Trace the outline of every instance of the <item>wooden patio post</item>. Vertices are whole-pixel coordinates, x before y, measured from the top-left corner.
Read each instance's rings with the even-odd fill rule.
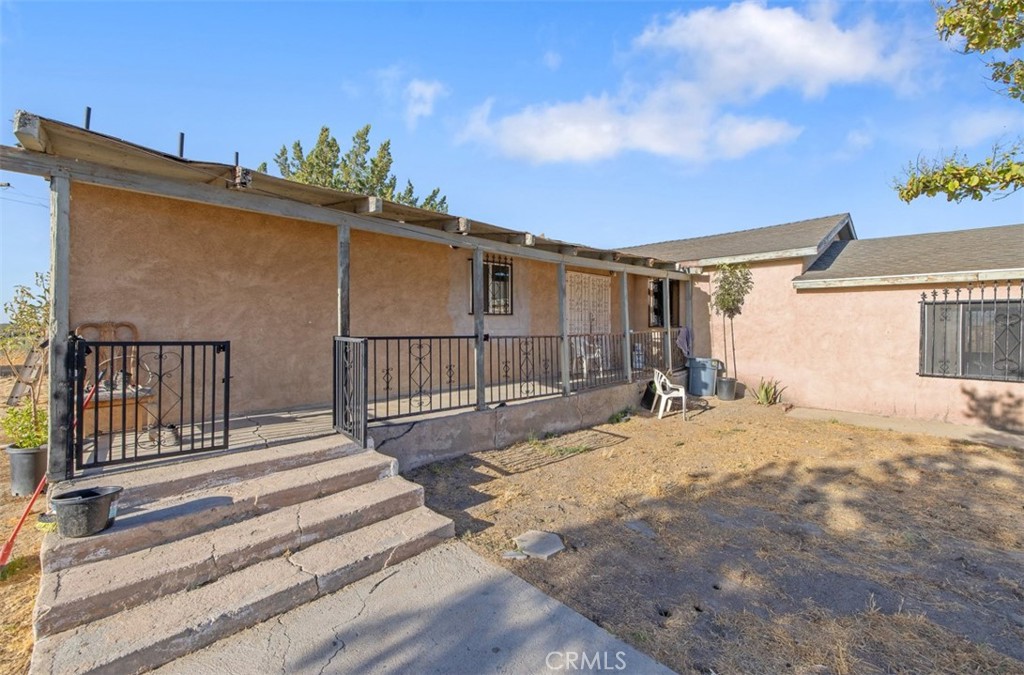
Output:
[[[628,285],[628,273],[622,272],[620,275],[620,301],[621,322],[624,334],[622,354],[626,377],[626,382],[631,382],[633,378],[631,352],[632,354],[629,314]]]
[[[672,315],[671,306],[670,281],[668,275],[662,280],[663,314],[665,327],[664,336],[664,366],[669,374],[672,370],[671,319]]]
[[[51,241],[50,272],[51,292],[49,322],[49,364],[48,457],[47,479],[52,484],[67,478],[67,446],[69,432],[69,402],[66,363],[69,328],[69,228],[70,180],[67,173],[54,172],[50,180]]]
[[[350,323],[350,227],[346,222],[337,225],[337,325],[338,335],[344,337],[350,337],[351,328]]]
[[[566,266],[564,262],[558,262],[557,274],[558,310],[559,329],[561,338],[560,345],[560,370],[562,378],[562,393],[564,397],[570,395],[570,351],[568,337],[568,315],[566,294],[567,290],[566,275]]]
[[[472,284],[475,348],[476,406],[477,411],[486,409],[485,365],[484,352],[484,290],[483,277],[484,269],[482,248],[478,247],[473,249],[472,272]]]

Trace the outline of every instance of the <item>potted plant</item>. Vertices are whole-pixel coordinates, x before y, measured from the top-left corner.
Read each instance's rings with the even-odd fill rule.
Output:
[[[6,450],[10,462],[11,482],[11,493],[15,496],[23,496],[32,495],[46,471],[46,446],[48,438],[47,416],[45,409],[37,409],[31,400],[26,400],[20,405],[8,408],[0,423],[0,428],[11,444]]]
[[[0,326],[0,352],[10,371],[17,374],[19,386],[28,391],[13,397],[21,402],[8,409],[0,420],[0,429],[12,445],[7,450],[11,468],[11,488],[14,495],[32,494],[46,468],[46,446],[48,434],[46,409],[41,401],[47,354],[46,342],[49,316],[49,275],[35,274],[35,289],[24,285],[16,286],[11,300],[3,305],[9,322]]]
[[[722,400],[734,400],[736,390],[736,356],[733,323],[734,317],[740,314],[746,297],[753,286],[752,274],[746,265],[734,265],[722,264],[717,271],[711,301],[716,313],[723,317],[723,358],[726,376],[718,378],[717,387],[717,397]],[[728,348],[725,320],[729,320],[729,336],[732,343],[732,376],[728,377],[729,367]]]

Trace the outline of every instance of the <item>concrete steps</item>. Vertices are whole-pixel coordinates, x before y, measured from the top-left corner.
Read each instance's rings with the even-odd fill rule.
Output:
[[[194,533],[255,516],[265,512],[317,498],[397,474],[397,461],[378,453],[364,452],[246,480],[242,480],[139,503],[120,504],[114,525],[99,536],[74,539],[66,539],[53,535],[47,538],[41,557],[43,571],[48,572],[109,557],[113,554],[123,555],[187,537]]]
[[[176,486],[176,494],[151,476],[134,476],[121,501],[130,505],[119,512],[114,527],[92,537],[71,540],[48,534],[43,551],[44,569],[35,617],[36,642],[31,673],[143,672],[314,599],[413,555],[454,534],[453,522],[425,508],[422,488],[399,477],[395,461],[372,451],[353,452],[335,442],[287,451],[284,471],[268,473],[262,456],[249,463],[225,456],[210,459],[218,464],[215,471],[204,470],[201,459],[169,474],[166,466],[153,470]],[[129,482],[107,478],[91,485]]]

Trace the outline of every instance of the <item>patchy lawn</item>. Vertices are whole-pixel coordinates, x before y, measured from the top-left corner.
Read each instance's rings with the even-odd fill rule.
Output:
[[[832,673],[949,672],[1024,673],[1024,452],[935,438],[789,418],[780,407],[762,408],[747,400],[725,403],[711,399],[709,410],[689,412],[692,419],[633,417],[624,422],[422,467],[408,476],[426,487],[427,505],[455,519],[458,535],[480,552],[677,671],[729,673]],[[513,547],[512,538],[531,528],[558,532],[569,548],[548,560],[505,560],[500,555]]]

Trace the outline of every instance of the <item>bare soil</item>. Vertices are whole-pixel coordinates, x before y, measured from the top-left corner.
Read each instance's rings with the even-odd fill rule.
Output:
[[[408,477],[426,487],[428,506],[455,519],[458,535],[476,550],[678,672],[729,673],[1024,673],[1024,453],[1018,450],[786,417],[782,408],[713,400],[704,410],[658,419],[640,413],[624,421],[551,439],[539,439],[499,451],[477,453],[410,472]],[[504,559],[512,538],[532,528],[560,533],[568,549],[546,561]]]
[[[0,674],[26,673],[28,669],[33,644],[32,633],[32,613],[40,581],[39,551],[44,533],[36,529],[37,515],[44,510],[45,501],[40,498],[25,523],[16,541],[9,563],[0,577]],[[8,539],[29,501],[30,497],[12,497],[10,490],[10,470],[7,456],[4,452],[0,457],[0,547]],[[14,381],[13,377],[0,378],[0,404],[6,400]],[[0,447],[5,447],[9,443],[0,431]]]

